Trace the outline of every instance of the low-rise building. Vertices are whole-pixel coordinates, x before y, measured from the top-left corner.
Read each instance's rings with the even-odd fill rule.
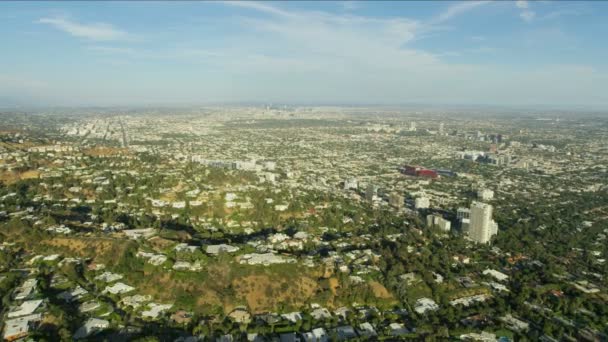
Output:
[[[56,296],[59,298],[67,302],[72,302],[77,300],[88,293],[89,292],[80,286],[77,286],[77,287],[71,290],[62,292]]]
[[[123,232],[127,237],[132,239],[147,238],[154,236],[156,233],[156,229],[152,228],[145,228],[143,229],[139,229],[123,230]]]
[[[149,303],[148,305],[148,309],[141,312],[142,317],[146,318],[155,319],[162,313],[170,309],[173,305],[171,304],[165,304]]]
[[[515,331],[520,332],[524,332],[528,330],[529,328],[529,323],[525,322],[514,317],[510,314],[505,315],[499,319],[506,324],[507,324],[508,328]]]
[[[74,335],[74,339],[82,339],[109,328],[110,324],[109,321],[97,318],[91,318],[86,321],[84,325],[78,329]]]
[[[90,312],[95,310],[101,307],[101,305],[98,301],[94,300],[93,300],[81,304],[79,307],[79,312],[84,313]]]
[[[491,269],[487,269],[482,272],[484,275],[488,275],[494,278],[499,281],[506,281],[509,277],[509,276],[505,274],[495,270]]]
[[[217,245],[208,245],[205,250],[207,254],[217,255],[223,252],[228,253],[233,253],[239,250],[239,247],[229,245],[225,244],[221,244]]]
[[[376,336],[377,336],[377,334],[373,326],[368,322],[363,322],[365,323],[360,324],[358,329],[357,329],[359,336],[366,338],[372,338]]]
[[[349,325],[345,325],[347,326],[340,326],[336,328],[336,333],[339,340],[349,340],[357,337],[357,335],[353,327]]]
[[[295,263],[296,261],[295,259],[286,257],[268,252],[270,253],[259,253],[245,254],[240,257],[240,264],[259,265],[265,265],[265,266],[273,264],[290,263]]]
[[[132,287],[121,282],[119,282],[111,286],[106,287],[103,293],[108,293],[116,295],[117,294],[121,294],[133,291],[136,289]]]
[[[39,314],[32,314],[13,319],[9,319],[5,321],[3,333],[3,339],[7,341],[13,341],[18,340],[24,338],[28,336],[32,325],[42,320],[42,315],[38,313]]]
[[[439,309],[439,305],[433,300],[429,298],[418,298],[416,302],[415,307],[414,309],[417,313],[422,314],[426,313],[428,311],[434,311],[438,309]]]
[[[16,300],[22,300],[26,299],[35,292],[37,281],[35,278],[30,278],[25,281],[22,285],[15,290],[14,297],[12,297]]]
[[[122,279],[123,277],[122,275],[106,271],[100,275],[97,276],[93,279],[109,283]]]
[[[461,306],[467,307],[472,305],[475,303],[483,302],[487,300],[489,296],[485,294],[477,294],[479,295],[468,296],[455,299],[449,302],[452,306],[463,305]]]
[[[322,328],[317,328],[310,331],[312,332],[307,332],[303,334],[302,335],[305,342],[327,342],[329,341],[329,337],[326,331]]]
[[[23,316],[30,315],[36,311],[42,304],[44,300],[28,300],[30,301],[25,301],[18,306],[11,308],[7,315],[8,318],[14,318]]]

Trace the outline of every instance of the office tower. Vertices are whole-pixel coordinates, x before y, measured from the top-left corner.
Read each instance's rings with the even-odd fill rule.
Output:
[[[375,196],[376,196],[377,188],[377,187],[372,184],[368,184],[367,189],[366,187],[365,197],[367,201],[372,202]]]
[[[458,208],[457,211],[457,218],[460,224],[460,229],[461,233],[465,234],[469,234],[468,233],[470,222],[470,209],[468,208]]]
[[[472,202],[470,210],[470,221],[468,233],[469,237],[474,241],[480,243],[489,243],[493,235],[497,234],[497,224],[492,218],[492,206],[481,202]]]
[[[451,223],[450,221],[443,218],[443,216],[430,214],[426,216],[427,223],[427,227],[430,228],[435,227],[444,232],[449,232],[451,228]]]
[[[356,190],[358,187],[358,182],[356,178],[353,178],[345,180],[344,185],[344,190]]]
[[[389,204],[393,207],[394,207],[398,209],[402,208],[404,201],[404,197],[395,192],[394,192],[390,194],[389,199]]]

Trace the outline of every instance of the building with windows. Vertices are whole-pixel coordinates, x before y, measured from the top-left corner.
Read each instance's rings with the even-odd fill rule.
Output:
[[[437,171],[424,168],[424,167],[419,166],[403,165],[400,169],[401,173],[409,176],[422,177],[430,178],[434,179],[439,177]]]
[[[459,224],[460,232],[465,234],[469,234],[468,233],[470,222],[470,209],[468,208],[458,208],[457,211],[457,217]]]
[[[488,204],[474,201],[471,205],[470,212],[470,220],[468,232],[469,238],[478,243],[489,243],[492,237],[497,234],[498,227],[496,223],[492,218],[492,206]]]
[[[356,190],[358,187],[358,182],[356,178],[352,178],[344,181],[344,190]]]
[[[409,129],[409,131],[415,131],[417,130],[416,126],[416,122],[415,121],[411,121],[413,122],[410,122]]]
[[[432,215],[427,215],[426,219],[427,223],[427,227],[430,228],[435,227],[445,232],[449,232],[451,228],[451,223],[450,221],[443,218],[442,216],[436,215],[430,214]]]
[[[390,194],[389,199],[389,204],[393,207],[398,209],[402,208],[404,201],[404,197],[399,194],[395,192],[394,192]]]
[[[378,187],[372,184],[368,184],[366,189],[365,196],[365,197],[368,202],[372,202],[376,197],[378,189]]]

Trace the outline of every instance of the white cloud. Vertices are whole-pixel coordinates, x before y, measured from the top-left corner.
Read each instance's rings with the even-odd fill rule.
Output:
[[[433,63],[436,59],[433,55],[404,47],[415,38],[417,29],[421,26],[418,22],[405,19],[380,19],[348,15],[337,15],[315,12],[298,12],[297,15],[275,18],[243,18],[242,26],[254,31],[250,37],[244,37],[243,41],[256,42],[245,48],[247,55],[265,55],[264,59],[253,59],[259,63],[267,62],[270,68],[278,65],[303,64],[311,65],[311,68],[327,68],[334,71],[345,68],[378,67],[389,67],[394,64],[405,66]]]
[[[548,20],[560,18],[566,16],[579,16],[585,13],[582,9],[574,8],[570,8],[572,9],[562,9],[550,12],[541,17],[539,17],[539,19]]]
[[[608,82],[605,71],[588,70],[582,67],[537,65],[532,67],[492,64],[489,59],[483,64],[455,63],[447,57],[500,52],[500,47],[494,49],[491,37],[470,37],[470,42],[486,45],[473,49],[435,54],[413,47],[412,43],[431,28],[486,3],[458,3],[445,5],[448,9],[427,22],[403,18],[370,17],[359,14],[284,9],[274,3],[230,2],[226,5],[241,8],[238,12],[213,21],[206,21],[204,25],[218,25],[209,31],[220,32],[229,26],[231,32],[212,42],[208,42],[207,36],[200,38],[184,34],[182,41],[179,30],[163,37],[153,47],[144,44],[129,49],[118,43],[88,43],[84,48],[98,53],[93,63],[109,59],[113,63],[130,63],[128,68],[119,69],[100,62],[92,73],[97,73],[96,82],[90,82],[91,74],[72,72],[58,76],[48,78],[51,91],[71,100],[130,104],[154,101],[181,102],[263,101],[282,102],[387,103],[425,102],[430,103],[493,103],[500,104],[553,103],[558,104],[583,102],[587,99],[608,104],[602,91]],[[162,60],[162,67],[150,73],[149,66]],[[183,32],[191,33],[197,29],[188,23]],[[135,63],[142,59],[150,63]]]
[[[95,45],[93,46],[89,46],[88,45],[87,50],[104,53],[107,54],[126,54],[130,55],[135,53],[135,50],[131,48],[118,47],[106,46],[101,46]]]
[[[490,1],[479,0],[481,1],[466,1],[455,3],[449,6],[435,18],[431,21],[434,23],[441,23],[446,21],[452,19],[452,18],[470,11],[480,6],[490,3]]]
[[[50,25],[73,36],[97,41],[104,41],[121,40],[127,38],[127,33],[113,27],[112,25],[104,23],[95,23],[87,24],[79,23],[65,18],[56,17],[52,18],[42,18],[38,20],[38,23]]]
[[[526,0],[517,0],[515,3],[516,7],[520,8],[521,9],[527,9],[528,7],[528,1]]]
[[[515,6],[519,9],[521,9],[520,16],[524,21],[529,22],[533,21],[536,16],[535,12],[529,9],[529,4],[527,0],[518,0],[515,2]]]
[[[534,19],[536,15],[534,11],[526,10],[525,10],[520,13],[520,17],[526,21],[526,22],[530,22]]]
[[[289,12],[284,11],[274,6],[263,3],[252,1],[223,1],[223,3],[227,5],[245,8],[258,11],[263,12],[270,14],[282,16],[292,16]]]
[[[403,18],[379,18],[348,14],[335,14],[316,11],[287,11],[266,3],[260,8],[256,5],[245,5],[252,9],[272,15],[236,17],[244,30],[224,41],[227,47],[221,50],[221,57],[206,59],[202,63],[211,63],[220,74],[213,87],[205,89],[212,97],[224,100],[258,100],[283,101],[311,101],[375,103],[423,102],[436,103],[537,103],[557,101],[563,103],[580,101],[573,94],[569,94],[570,87],[555,87],[553,75],[563,70],[570,81],[577,82],[581,79],[579,71],[566,67],[538,68],[531,69],[500,66],[448,62],[442,59],[460,55],[461,51],[450,51],[437,55],[412,47],[411,43],[433,24],[449,20],[487,2],[453,4],[433,20],[425,22]],[[497,53],[498,48],[484,46],[464,52],[468,54]],[[522,87],[522,84],[534,84],[536,88]],[[473,41],[483,41],[480,36]],[[541,73],[534,70],[547,70]]]

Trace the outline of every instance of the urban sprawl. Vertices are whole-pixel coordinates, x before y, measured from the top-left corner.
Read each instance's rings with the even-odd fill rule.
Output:
[[[197,341],[471,340],[476,341],[606,341],[608,337],[607,249],[608,221],[608,118],[592,113],[510,112],[347,107],[266,106],[157,109],[64,109],[0,112],[0,318],[3,340]]]

